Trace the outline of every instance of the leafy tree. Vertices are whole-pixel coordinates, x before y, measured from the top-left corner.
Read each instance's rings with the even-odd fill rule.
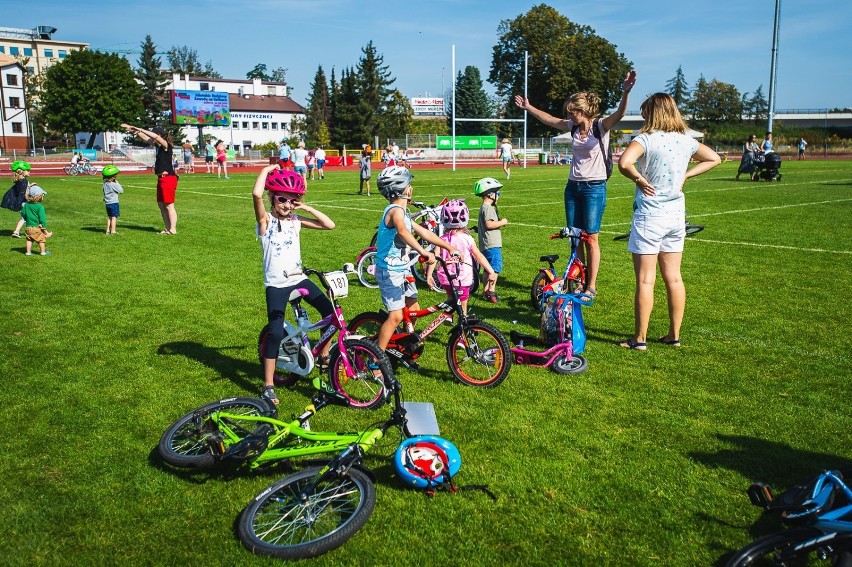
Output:
[[[269,77],[269,81],[280,82],[286,82],[286,75],[287,69],[282,67],[278,67],[273,69]]]
[[[667,82],[665,92],[672,96],[679,108],[683,109],[690,98],[690,92],[681,66],[679,66],[674,77]]]
[[[523,114],[511,101],[514,95],[523,93],[524,81],[524,50],[529,53],[529,70],[528,97],[533,105],[555,116],[564,116],[563,102],[572,92],[593,91],[602,99],[602,110],[615,106],[620,98],[622,81],[632,65],[611,43],[595,34],[592,28],[574,23],[551,7],[541,3],[513,20],[503,20],[498,27],[499,43],[494,46],[489,81],[496,86],[497,94],[509,116],[519,117]],[[550,134],[549,128],[534,120],[528,123],[529,135],[534,136]]]
[[[756,124],[766,121],[768,117],[768,102],[764,96],[761,83],[754,94],[748,100],[748,106],[754,118]]]
[[[698,126],[705,127],[712,124],[740,122],[743,109],[740,94],[734,86],[714,79],[708,82],[702,74],[694,87],[692,97],[687,105],[687,111]]]
[[[319,146],[326,147],[330,147],[331,141],[329,130],[325,123],[321,123],[311,139],[314,145]]]
[[[204,76],[210,78],[221,78],[221,75],[214,70],[210,60],[203,67],[198,58],[197,51],[187,46],[173,46],[167,53],[167,58],[170,72],[188,75]]]
[[[246,74],[246,78],[250,79],[259,78],[268,81],[269,77],[267,74],[267,66],[262,63],[258,63],[255,67]]]
[[[328,137],[331,109],[329,97],[329,89],[324,72],[321,65],[320,65],[310,86],[311,92],[308,98],[306,112],[306,127],[308,138],[312,142],[318,139],[318,135],[321,127],[324,127],[326,137]]]
[[[411,131],[412,124],[414,120],[413,117],[414,112],[408,100],[398,89],[394,89],[391,94],[391,97],[386,109],[386,117],[384,125],[384,134],[388,137],[402,137]]]
[[[478,68],[474,66],[466,66],[463,72],[459,71],[456,78],[455,111],[456,118],[489,118],[494,116],[494,109],[484,90],[480,73]],[[494,133],[493,123],[475,122],[456,122],[456,135],[485,135]],[[448,128],[452,129],[452,101],[449,102],[447,112],[447,120]]]
[[[121,122],[136,122],[146,113],[142,101],[142,91],[127,60],[118,55],[88,50],[74,50],[60,63],[51,66],[45,73],[42,96],[45,119],[55,128],[68,132],[89,131],[91,135],[87,147],[91,147],[97,133],[109,130],[119,130]]]
[[[164,113],[169,110],[170,104],[166,90],[168,81],[161,68],[161,59],[156,56],[156,47],[150,35],[147,35],[141,45],[141,51],[136,72],[136,78],[141,83],[142,95],[141,101],[144,109],[144,122],[148,125],[165,125]]]

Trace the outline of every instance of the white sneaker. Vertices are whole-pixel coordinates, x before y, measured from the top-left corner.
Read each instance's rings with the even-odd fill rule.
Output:
[[[46,251],[39,254],[42,256],[50,255],[53,253],[50,251]]]

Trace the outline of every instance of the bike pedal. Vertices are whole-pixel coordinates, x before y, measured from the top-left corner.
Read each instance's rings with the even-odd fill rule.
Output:
[[[754,483],[748,488],[747,493],[752,504],[759,507],[766,508],[770,505],[774,498],[772,491],[769,485],[762,483]]]

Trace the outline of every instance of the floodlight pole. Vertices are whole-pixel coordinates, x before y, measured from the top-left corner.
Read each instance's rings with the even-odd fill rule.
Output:
[[[524,135],[523,150],[524,155],[523,168],[526,169],[527,163],[527,111],[525,108],[524,113],[524,126],[523,131]],[[525,49],[524,56],[524,99],[527,100],[528,88],[528,53]]]
[[[780,16],[781,0],[775,0],[775,8],[771,62],[771,66],[769,90],[767,132],[771,132],[773,128],[773,124],[775,111],[775,94],[777,78],[776,74],[777,68],[777,58],[780,29]]]
[[[451,134],[452,146],[452,171],[456,172],[456,103],[455,96],[456,92],[455,77],[455,44],[452,44],[451,85],[452,83],[452,130]]]

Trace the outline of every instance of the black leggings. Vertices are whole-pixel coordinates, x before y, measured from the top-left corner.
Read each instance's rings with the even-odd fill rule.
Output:
[[[333,313],[334,309],[332,303],[313,281],[306,278],[295,285],[286,287],[267,287],[265,291],[269,326],[269,339],[266,343],[264,354],[264,358],[271,359],[277,359],[279,346],[284,338],[284,329],[285,311],[291,292],[298,288],[306,288],[310,293],[302,298],[317,310],[323,318]]]

